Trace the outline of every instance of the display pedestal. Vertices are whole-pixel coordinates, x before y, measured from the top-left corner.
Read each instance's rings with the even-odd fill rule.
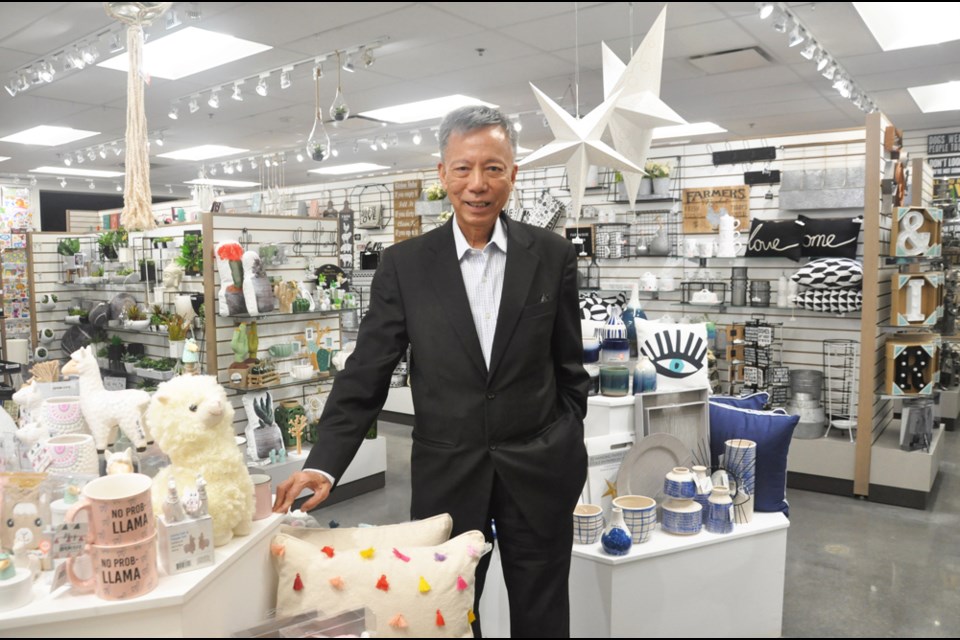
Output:
[[[49,590],[53,572],[45,572],[34,588],[34,601],[27,606],[0,614],[0,636],[11,637],[205,637],[224,636],[261,623],[275,605],[276,585],[268,545],[281,524],[280,515],[273,515],[253,523],[251,535],[236,538],[215,550],[215,565],[173,576],[162,576],[156,589],[141,597],[124,601],[105,601],[92,594],[75,595],[68,585],[51,594]]]
[[[634,546],[626,556],[615,557],[605,554],[598,543],[591,545],[574,545],[570,576],[571,637],[703,637],[706,629],[710,637],[780,637],[781,631],[788,519],[780,513],[755,513],[751,523],[735,526],[732,534],[718,535],[703,531],[693,536],[678,536],[655,530],[648,542]]]

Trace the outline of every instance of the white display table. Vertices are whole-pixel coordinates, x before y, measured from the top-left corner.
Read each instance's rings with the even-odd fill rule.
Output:
[[[733,534],[717,535],[704,531],[692,536],[675,536],[656,529],[647,542],[634,546],[626,556],[616,557],[605,554],[598,543],[591,545],[574,545],[570,576],[571,637],[779,637],[781,632],[787,529],[790,523],[783,514],[755,513],[751,524],[735,525]]]
[[[0,614],[0,637],[204,637],[225,636],[263,622],[276,602],[276,580],[269,553],[269,543],[281,523],[280,515],[273,515],[255,522],[250,535],[238,538],[215,550],[215,566],[173,576],[162,575],[157,588],[142,597],[125,601],[104,601],[91,594],[75,595],[69,586],[62,587],[51,594],[49,588],[53,572],[45,572],[34,589],[35,600],[27,606]]]

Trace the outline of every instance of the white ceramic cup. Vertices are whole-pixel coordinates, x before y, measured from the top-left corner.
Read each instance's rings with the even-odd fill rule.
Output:
[[[270,476],[265,474],[251,474],[251,478],[253,482],[255,499],[255,510],[253,520],[259,520],[268,517],[272,510],[272,481]]]
[[[713,257],[716,250],[716,245],[715,241],[711,239],[712,240],[701,240],[699,243],[699,257],[704,258],[708,258]]]
[[[700,244],[698,239],[692,238],[687,238],[685,241],[685,256],[689,258],[696,258],[700,256]]]
[[[574,523],[574,541],[579,544],[593,544],[598,541],[603,531],[604,525],[603,510],[601,506],[592,504],[580,504],[575,507],[573,515]]]

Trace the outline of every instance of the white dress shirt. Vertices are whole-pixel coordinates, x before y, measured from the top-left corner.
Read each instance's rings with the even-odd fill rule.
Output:
[[[486,365],[489,369],[493,342],[501,299],[506,261],[507,238],[503,220],[497,219],[491,238],[483,249],[475,249],[470,246],[454,217],[453,230],[457,256],[459,260],[462,275],[474,322]]]

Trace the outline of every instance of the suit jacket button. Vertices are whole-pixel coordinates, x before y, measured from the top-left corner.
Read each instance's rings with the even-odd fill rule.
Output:
[[[494,451],[497,449],[497,444],[494,443],[489,445],[489,450]]]
[[[492,400],[495,399],[496,395],[495,393],[487,393],[486,397],[488,400]]]

